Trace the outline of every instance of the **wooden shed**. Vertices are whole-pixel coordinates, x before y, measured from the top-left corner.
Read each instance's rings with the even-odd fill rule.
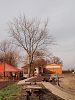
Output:
[[[59,64],[48,64],[45,68],[49,71],[56,74],[62,74],[62,66]]]

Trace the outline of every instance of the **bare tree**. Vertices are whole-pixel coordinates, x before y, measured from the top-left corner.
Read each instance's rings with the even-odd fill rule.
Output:
[[[34,57],[34,54],[36,51],[41,49],[41,50],[43,49],[44,51],[47,46],[48,45],[52,44],[53,40],[53,37],[52,36],[48,34],[47,27],[47,22],[43,23],[40,21],[34,20],[36,19],[28,20],[27,20],[25,16],[21,16],[17,18],[15,18],[11,23],[10,21],[9,28],[9,32],[11,35],[11,36],[14,40],[15,44],[22,48],[27,52],[29,61],[28,74],[30,77],[31,68]]]
[[[39,59],[38,59],[35,61],[34,61],[33,65],[34,63],[34,67],[38,67],[39,69],[39,67],[43,68],[47,65],[47,61],[45,59],[41,58]]]
[[[16,49],[12,47],[12,43],[11,45],[9,41],[2,41],[0,44],[0,61],[6,63],[7,63],[16,67],[18,63],[20,55],[19,57],[19,55],[18,51],[14,50]]]
[[[9,47],[9,43],[8,45],[7,41],[3,41],[5,42],[1,42],[0,45],[0,51],[1,51],[3,55],[2,58],[3,56],[4,68],[4,80],[5,78],[5,59],[6,53]],[[2,62],[2,59],[1,60]]]
[[[7,53],[6,51],[5,57],[3,53],[0,53],[0,62],[4,63],[4,62],[11,65],[15,67],[17,67],[19,59],[19,55],[18,52],[14,51],[8,51]],[[4,59],[5,59],[5,60],[4,61]]]
[[[58,57],[54,56],[50,58],[50,63],[60,64],[63,65],[63,61]]]

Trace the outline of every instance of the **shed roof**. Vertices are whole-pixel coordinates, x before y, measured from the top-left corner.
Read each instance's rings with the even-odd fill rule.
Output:
[[[6,63],[5,64],[5,72],[17,72],[21,71],[21,70],[17,68]],[[0,65],[0,72],[4,72],[4,64],[2,62]]]

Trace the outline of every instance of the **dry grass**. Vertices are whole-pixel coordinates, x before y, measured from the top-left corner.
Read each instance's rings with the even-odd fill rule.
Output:
[[[71,74],[72,73],[68,73],[66,74],[65,72],[64,77],[65,78],[60,78],[60,85],[64,91],[66,91],[74,95],[75,95],[75,75]]]

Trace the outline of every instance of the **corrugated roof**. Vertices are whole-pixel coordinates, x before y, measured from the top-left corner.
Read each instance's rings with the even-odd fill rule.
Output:
[[[15,67],[5,63],[5,72],[16,72],[21,71],[21,70]],[[4,63],[0,64],[0,72],[4,72],[4,64],[2,64]]]

